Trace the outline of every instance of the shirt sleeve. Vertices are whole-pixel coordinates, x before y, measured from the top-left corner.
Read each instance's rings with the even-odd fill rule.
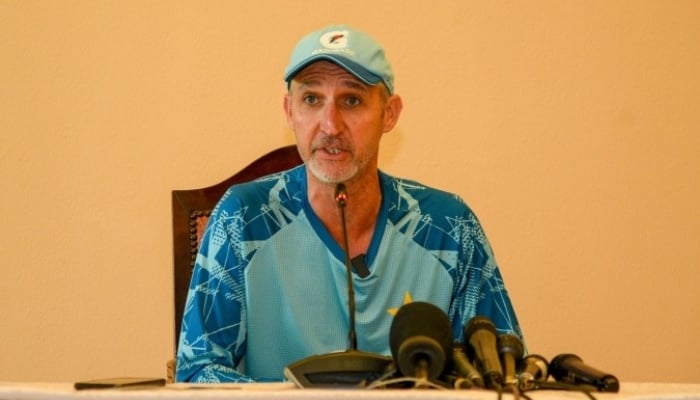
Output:
[[[516,314],[495,258],[493,250],[478,219],[469,209],[461,222],[461,239],[455,289],[453,296],[453,303],[450,310],[450,316],[453,323],[453,330],[456,341],[464,341],[464,329],[470,319],[477,315],[489,318],[494,324],[498,333],[511,333],[523,338]]]
[[[241,209],[230,201],[224,208],[220,203],[212,214],[202,239],[199,253],[196,259],[184,312],[177,355],[176,382],[249,382],[254,381],[241,370],[241,361],[245,354],[246,343],[245,320],[245,288],[240,241],[241,223]]]

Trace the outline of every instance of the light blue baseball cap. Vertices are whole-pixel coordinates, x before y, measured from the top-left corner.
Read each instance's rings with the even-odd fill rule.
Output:
[[[394,93],[394,77],[391,66],[386,57],[383,47],[369,35],[345,25],[333,25],[311,33],[305,36],[298,42],[291,55],[289,63],[285,70],[284,80],[289,85],[292,79],[303,69],[312,63],[322,60],[327,60],[335,63],[342,67],[362,81],[370,85],[375,85],[382,81],[390,92]]]

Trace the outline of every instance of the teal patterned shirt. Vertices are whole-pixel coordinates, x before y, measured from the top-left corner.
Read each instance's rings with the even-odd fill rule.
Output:
[[[283,367],[305,357],[347,349],[349,318],[347,276],[344,252],[311,209],[307,196],[306,168],[302,165],[290,170],[231,187],[217,204],[207,225],[196,261],[184,313],[177,357],[176,381],[208,382],[283,381]],[[382,203],[374,234],[365,258],[370,273],[365,278],[353,273],[356,308],[356,327],[359,350],[390,356],[389,331],[393,316],[402,305],[412,300],[434,303],[449,315],[455,341],[463,341],[465,323],[477,314],[489,317],[500,333],[514,333],[522,337],[516,316],[488,241],[476,216],[458,196],[411,181],[394,177],[379,171]],[[349,198],[348,202],[362,200]]]

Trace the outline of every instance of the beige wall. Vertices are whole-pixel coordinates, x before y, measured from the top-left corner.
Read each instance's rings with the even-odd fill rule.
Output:
[[[532,2],[448,1],[416,2],[366,0],[353,2],[303,1],[0,1],[0,223],[3,233],[0,242],[0,380],[67,380],[116,375],[162,375],[174,345],[172,331],[170,190],[214,184],[268,149],[293,142],[281,113],[282,73],[289,51],[300,34],[332,22],[347,22],[365,29],[384,42],[393,61],[405,107],[399,126],[385,138],[380,164],[387,172],[417,179],[461,194],[478,213],[495,249],[532,352],[550,357],[569,351],[625,380],[700,382],[699,310],[700,164],[700,1],[538,1]]]

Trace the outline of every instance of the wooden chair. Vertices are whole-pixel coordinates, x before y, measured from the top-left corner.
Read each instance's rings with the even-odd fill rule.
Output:
[[[302,162],[295,145],[289,145],[274,150],[258,158],[238,172],[221,182],[214,185],[198,189],[172,191],[172,207],[174,264],[175,342],[175,353],[179,342],[181,322],[192,273],[200,241],[211,212],[215,205],[231,185],[252,180],[268,174],[285,170],[301,164]],[[173,382],[175,365],[174,360],[169,360],[168,365],[167,377],[169,382]]]

